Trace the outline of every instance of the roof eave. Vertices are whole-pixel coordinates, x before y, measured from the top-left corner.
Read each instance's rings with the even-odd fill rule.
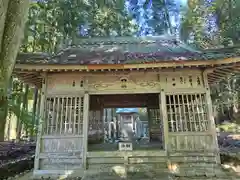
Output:
[[[24,81],[28,83],[36,85],[37,87],[41,87],[41,78],[42,80],[41,73],[44,72],[97,72],[116,71],[121,70],[125,71],[138,70],[148,70],[152,71],[154,70],[161,71],[160,69],[184,68],[212,69],[212,71],[208,73],[208,79],[211,84],[218,82],[223,79],[231,75],[236,74],[240,74],[240,57],[236,58],[232,58],[217,60],[211,60],[205,61],[207,60],[189,61],[158,61],[157,63],[137,64],[100,64],[78,65],[61,65],[57,64],[53,65],[43,64],[44,65],[17,64],[15,65],[14,74],[19,77]]]
[[[235,58],[230,58],[214,60],[185,60],[187,61],[174,60],[170,61],[158,60],[155,62],[136,64],[89,64],[83,65],[71,64],[17,64],[15,65],[15,69],[20,69],[30,71],[84,71],[98,70],[119,69],[130,69],[137,68],[141,69],[152,68],[165,68],[186,67],[198,67],[202,66],[205,67],[210,66],[210,67],[226,65],[231,64],[233,65],[240,62],[240,57],[233,57]]]

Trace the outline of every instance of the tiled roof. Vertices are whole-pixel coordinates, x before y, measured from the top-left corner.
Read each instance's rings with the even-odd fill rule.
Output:
[[[111,38],[101,38],[83,39],[77,44],[62,50],[54,55],[50,55],[39,53],[20,53],[17,59],[17,63],[24,64],[126,64],[143,63],[163,61],[205,60],[216,59],[220,59],[240,56],[240,49],[235,47],[229,48],[210,50],[199,50],[192,48],[181,42],[172,37],[160,36],[158,37],[149,37],[135,38],[131,37]]]

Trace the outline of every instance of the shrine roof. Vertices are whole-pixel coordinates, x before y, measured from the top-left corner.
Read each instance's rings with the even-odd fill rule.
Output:
[[[173,37],[167,36],[158,36],[156,37],[129,37],[107,38],[94,38],[82,39],[76,44],[64,49],[53,55],[42,53],[19,53],[17,60],[17,64],[30,64],[53,65],[51,64],[60,65],[75,65],[98,64],[134,64],[149,63],[167,61],[207,60],[215,60],[236,57],[240,57],[240,47],[235,47],[206,50],[200,50],[189,46]]]
[[[116,111],[117,115],[118,114],[124,113],[123,114],[125,113],[126,114],[134,113],[138,113],[138,111],[139,113],[138,108],[117,108]]]

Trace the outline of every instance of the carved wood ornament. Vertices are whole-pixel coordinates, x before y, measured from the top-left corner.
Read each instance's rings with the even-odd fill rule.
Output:
[[[101,81],[95,84],[93,84],[94,89],[97,90],[105,90],[114,88],[115,89],[134,89],[138,87],[147,88],[152,88],[157,87],[160,83],[156,81],[142,81],[138,79],[128,78],[130,77],[122,76],[124,77],[120,77],[118,81],[112,82],[113,81],[107,82]]]

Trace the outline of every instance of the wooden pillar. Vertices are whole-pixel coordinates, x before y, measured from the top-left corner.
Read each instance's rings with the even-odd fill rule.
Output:
[[[88,133],[89,117],[89,95],[90,94],[86,93],[84,95],[84,102],[83,119],[83,157],[82,155],[83,159],[83,168],[87,169],[87,159],[88,143]]]
[[[107,137],[106,139],[107,135],[105,132],[105,130],[107,119],[107,112],[106,108],[103,108],[103,112],[104,116],[103,121],[103,132],[104,140],[103,140],[105,144]]]
[[[37,111],[37,104],[39,100],[38,97],[38,88],[36,87],[34,88],[33,101],[34,99],[33,104],[33,112],[32,121],[32,125],[35,126],[37,125],[36,121]],[[34,137],[33,138],[34,129],[32,128],[30,132],[30,137],[32,141]]]
[[[104,112],[104,108],[102,104],[101,103],[100,115],[100,119],[99,123],[101,123],[100,126],[101,129],[99,130],[101,130],[99,135],[98,133],[98,137],[99,136],[101,141],[104,142],[104,138],[105,140],[104,136],[104,119],[105,121]],[[101,133],[102,131],[103,133]]]
[[[149,139],[151,142],[152,139],[151,134],[152,120],[151,122],[150,110],[149,106],[147,106],[147,110],[148,122],[148,133]]]
[[[163,131],[164,135],[163,133],[164,139],[164,147],[167,157],[169,152],[168,145],[168,120],[167,116],[166,101],[166,95],[164,91],[162,90],[160,93],[159,98],[160,110],[161,118],[163,122]]]
[[[208,71],[204,71],[203,74],[203,79],[204,85],[206,89],[206,96],[207,108],[207,112],[209,123],[209,130],[213,138],[215,148],[214,149],[216,150],[217,156],[217,163],[220,163],[220,157],[219,152],[220,152],[218,144],[217,136],[216,127],[213,114],[212,99],[211,101],[210,88],[208,83],[207,72]]]
[[[39,118],[40,116],[38,127],[37,141],[36,146],[35,154],[34,167],[34,171],[39,170],[39,156],[41,144],[41,139],[43,128],[44,118],[45,110],[44,112],[45,106],[46,93],[47,87],[47,73],[44,73],[42,78],[42,82],[41,97],[40,107]]]
[[[39,122],[40,112],[41,107],[40,109],[41,105],[41,92],[39,92],[38,95],[38,100],[37,104],[36,117],[37,117],[36,121],[37,131],[38,131]]]

